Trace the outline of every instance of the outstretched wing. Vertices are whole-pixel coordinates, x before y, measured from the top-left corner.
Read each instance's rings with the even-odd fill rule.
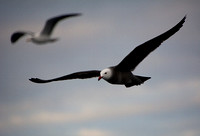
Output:
[[[138,46],[123,59],[116,67],[117,68],[122,71],[127,71],[131,70],[131,71],[135,69],[138,64],[147,56],[158,47],[160,46],[162,42],[166,40],[171,36],[177,32],[183,25],[184,21],[185,23],[186,15],[178,24],[169,30],[162,34],[142,44]]]
[[[47,20],[43,29],[41,32],[41,35],[47,35],[47,36],[51,35],[52,32],[55,26],[60,20],[71,17],[79,16],[82,14],[78,13],[70,13],[72,14],[68,14],[55,17],[48,20]]]
[[[46,80],[41,79],[37,78],[33,78],[29,79],[31,81],[35,83],[47,83],[55,81],[69,80],[72,79],[83,79],[96,77],[100,76],[100,71],[96,70],[91,70],[93,71],[86,71],[78,72],[67,75],[60,77],[52,79]]]
[[[17,41],[22,37],[26,35],[31,35],[32,36],[35,34],[31,32],[19,31],[14,33],[13,33],[11,37],[11,43],[15,43]]]

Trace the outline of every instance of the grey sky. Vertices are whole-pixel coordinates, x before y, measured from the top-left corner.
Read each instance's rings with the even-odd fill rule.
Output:
[[[199,39],[200,31],[200,2],[197,0],[179,0],[159,1],[153,0],[149,1],[113,0],[106,1],[92,0],[60,0],[56,1],[48,0],[22,0],[16,1],[6,0],[0,2],[0,18],[1,22],[0,29],[0,63],[1,67],[0,76],[0,135],[5,136],[108,136],[119,136],[123,135],[130,136],[134,135],[139,136],[170,136],[174,135],[179,136],[200,136],[200,121],[199,117],[200,113],[200,74],[199,70],[200,66],[200,37]],[[137,86],[127,89],[123,86],[113,85],[109,84],[103,80],[98,82],[96,78],[85,80],[75,80],[51,83],[41,85],[32,83],[28,79],[32,77],[37,77],[46,79],[57,77],[78,71],[95,69],[100,70],[119,63],[134,47],[164,32],[172,27],[180,21],[187,13],[187,19],[181,30],[165,42],[139,65],[133,73],[146,76],[151,76],[152,78],[141,86]],[[26,43],[25,38],[21,39],[13,46],[10,42],[10,37],[13,32],[19,30],[31,30],[36,32],[40,31],[43,26],[46,19],[65,13],[82,13],[82,16],[65,20],[59,23],[52,36],[59,37],[59,41],[55,43],[42,46],[38,46],[31,43]]]

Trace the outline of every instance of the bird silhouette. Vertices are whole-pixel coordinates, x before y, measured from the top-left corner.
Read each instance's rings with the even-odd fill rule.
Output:
[[[185,22],[186,16],[180,21],[180,22],[169,30],[162,34],[138,46],[129,53],[118,65],[106,68],[101,71],[99,70],[95,70],[78,72],[67,75],[53,79],[45,80],[37,78],[33,78],[29,79],[31,81],[37,83],[49,83],[49,82],[66,80],[75,79],[83,79],[95,77],[99,77],[98,80],[102,78],[108,82],[112,84],[117,84],[124,85],[127,87],[131,87],[131,86],[143,84],[146,80],[150,79],[152,77],[148,77],[140,76],[132,74],[132,72],[140,62],[159,46],[160,46],[162,42],[166,40],[178,31],[182,27],[184,22]]]

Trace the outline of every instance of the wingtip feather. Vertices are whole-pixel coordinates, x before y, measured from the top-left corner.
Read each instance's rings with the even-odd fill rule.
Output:
[[[29,80],[35,83],[46,83],[46,81],[41,79],[35,78],[30,78]]]

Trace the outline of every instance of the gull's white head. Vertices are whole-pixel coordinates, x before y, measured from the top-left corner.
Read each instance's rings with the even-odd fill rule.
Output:
[[[100,75],[98,79],[99,81],[102,77],[104,80],[107,80],[111,78],[112,74],[112,72],[110,68],[107,68],[103,70],[100,72]]]

